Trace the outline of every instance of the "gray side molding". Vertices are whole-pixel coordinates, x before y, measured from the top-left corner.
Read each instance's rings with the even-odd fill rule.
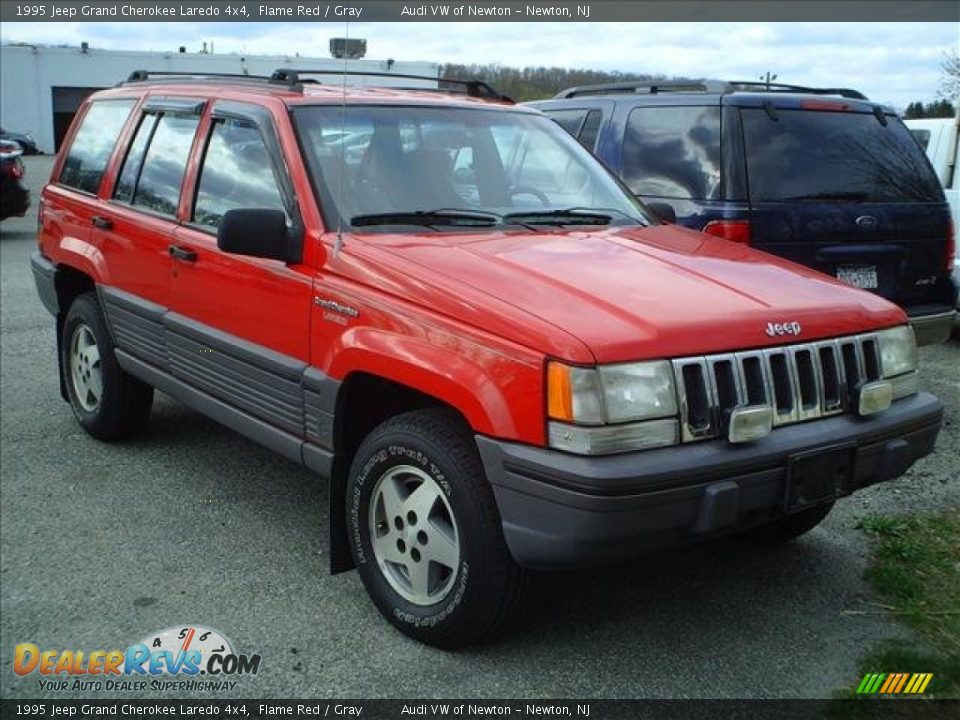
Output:
[[[267,423],[232,406],[156,368],[126,352],[118,349],[116,355],[120,366],[127,372],[203,414],[277,452],[290,460],[299,464],[303,463],[301,449],[303,442],[300,438],[271,426]]]

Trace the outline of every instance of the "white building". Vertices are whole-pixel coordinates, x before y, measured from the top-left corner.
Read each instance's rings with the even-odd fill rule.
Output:
[[[292,56],[243,56],[235,54],[222,54],[166,52],[114,51],[83,47],[53,47],[17,44],[0,44],[0,125],[9,132],[31,133],[42,151],[51,152],[57,149],[83,99],[93,91],[113,86],[127,78],[132,71],[140,69],[155,71],[194,73],[231,73],[269,76],[275,69],[284,68],[338,71],[344,68],[343,60]],[[348,70],[439,77],[439,65],[426,62],[401,62],[357,59],[348,61]],[[373,84],[399,86],[437,86],[428,82],[401,79],[349,77],[348,84]],[[342,82],[342,77],[329,76],[324,82]]]

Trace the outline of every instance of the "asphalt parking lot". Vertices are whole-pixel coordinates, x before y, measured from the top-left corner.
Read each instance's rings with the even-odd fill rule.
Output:
[[[949,413],[935,454],[917,464],[906,477],[843,500],[820,528],[786,548],[762,552],[729,542],[638,561],[625,566],[545,577],[527,626],[495,644],[456,653],[438,651],[406,639],[378,616],[355,573],[327,575],[326,488],[314,475],[160,395],[147,434],[132,443],[106,446],[83,434],[58,392],[53,323],[36,296],[27,259],[35,246],[35,206],[52,159],[26,158],[34,208],[26,218],[5,220],[0,228],[0,506],[0,689],[3,697],[70,697],[40,689],[35,675],[22,679],[11,670],[14,645],[29,641],[47,649],[121,649],[153,632],[183,624],[199,624],[220,630],[240,652],[262,654],[260,674],[239,678],[231,697],[395,697],[563,698],[822,697],[856,680],[856,659],[871,642],[906,634],[873,604],[862,575],[868,555],[856,520],[868,512],[931,511],[960,502],[960,342],[930,347],[921,351],[923,385],[946,401]],[[118,694],[90,692],[80,695],[106,697]],[[147,691],[122,697],[157,696]]]

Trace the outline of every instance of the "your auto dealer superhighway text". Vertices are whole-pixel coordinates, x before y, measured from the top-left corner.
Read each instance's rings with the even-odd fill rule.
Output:
[[[51,6],[50,18],[97,17],[147,17],[151,18],[220,17],[246,16],[246,11],[241,5],[235,9],[229,5],[186,6],[173,4],[167,5],[158,4],[149,6],[117,5],[105,7],[89,5]],[[336,17],[359,19],[362,15],[362,9],[347,5],[307,4],[285,6],[259,5],[258,12],[260,17],[319,18]]]

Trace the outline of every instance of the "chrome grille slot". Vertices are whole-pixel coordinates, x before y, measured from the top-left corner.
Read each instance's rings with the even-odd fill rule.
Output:
[[[838,352],[835,342],[831,342],[816,345],[819,361],[819,365],[821,377],[821,410],[823,414],[832,414],[841,412],[843,408],[844,386],[838,359]]]
[[[873,337],[864,337],[861,344],[864,373],[865,381],[873,381],[881,378],[879,351],[877,340]]]
[[[774,423],[776,425],[794,422],[798,419],[797,409],[794,394],[793,370],[789,355],[784,350],[771,350],[764,353],[770,368],[773,395]]]
[[[761,353],[738,353],[740,369],[745,396],[745,404],[750,405],[768,405],[770,394],[768,387],[769,383]]]
[[[848,394],[854,391],[861,382],[862,372],[860,355],[856,342],[840,342],[840,348],[843,365],[846,390]]]
[[[684,442],[718,437],[724,430],[725,418],[730,411],[739,406],[770,405],[774,412],[774,425],[778,426],[840,413],[852,408],[852,396],[861,384],[882,378],[878,344],[875,333],[809,343],[756,350],[677,359],[673,363],[680,404],[682,436]]]
[[[680,411],[683,419],[682,428],[682,440],[688,441],[710,437],[716,434],[713,419],[714,415],[713,411],[714,401],[711,386],[707,383],[706,362],[704,358],[692,358],[685,360],[675,360],[673,364],[678,390]]]
[[[718,426],[723,426],[724,415],[742,402],[742,393],[736,368],[734,355],[713,357],[708,359],[711,370],[711,378],[714,384],[716,399],[716,418]]]
[[[818,417],[820,413],[820,381],[811,346],[798,346],[791,349],[794,365],[795,373],[794,377],[797,390],[798,419],[803,420]]]

